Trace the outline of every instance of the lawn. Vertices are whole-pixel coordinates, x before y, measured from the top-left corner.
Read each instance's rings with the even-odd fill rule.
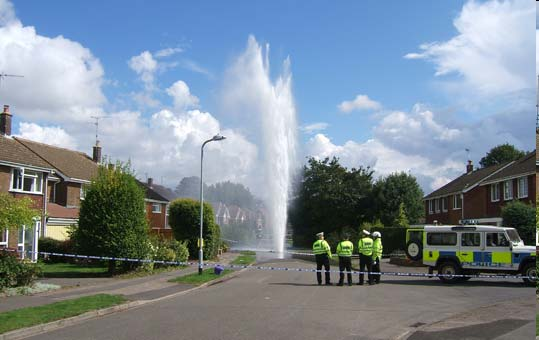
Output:
[[[233,261],[230,263],[233,265],[249,265],[255,262],[256,260],[256,253],[253,251],[241,251],[239,256]]]
[[[85,265],[66,263],[42,263],[43,275],[44,277],[55,278],[79,278],[102,277],[106,277],[111,276],[107,273],[108,269],[106,265]]]
[[[126,301],[125,297],[118,295],[99,294],[68,300],[62,301],[42,306],[23,308],[11,311],[0,313],[0,334],[13,330],[50,322],[82,314],[89,311],[108,307],[120,304]]]
[[[202,275],[199,275],[198,272],[183,276],[182,276],[169,280],[169,282],[181,283],[197,285],[200,285],[207,282],[227,275],[234,271],[230,269],[226,269],[219,275],[214,274],[214,269],[210,268],[203,271]]]

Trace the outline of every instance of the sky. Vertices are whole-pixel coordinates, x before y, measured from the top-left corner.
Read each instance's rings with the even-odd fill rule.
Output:
[[[95,116],[99,116],[99,138],[104,154],[118,160],[130,160],[139,178],[153,177],[156,182],[174,188],[182,177],[198,175],[201,143],[218,132],[228,137],[225,141],[208,144],[205,160],[205,180],[210,183],[227,180],[244,183],[255,193],[263,196],[260,165],[269,128],[262,116],[284,96],[296,114],[297,132],[296,168],[302,167],[308,157],[338,157],[346,167],[372,167],[376,178],[402,171],[415,175],[426,195],[463,173],[468,157],[477,165],[490,148],[508,142],[523,150],[534,150],[535,93],[533,25],[537,12],[529,0],[488,1],[426,1],[400,2],[360,1],[237,1],[231,2],[201,1],[189,3],[173,1],[71,1],[37,2],[0,0],[0,72],[25,76],[3,78],[0,85],[0,104],[9,104],[14,118],[14,135],[90,153],[95,141]],[[281,79],[290,79],[290,88],[280,89]]]

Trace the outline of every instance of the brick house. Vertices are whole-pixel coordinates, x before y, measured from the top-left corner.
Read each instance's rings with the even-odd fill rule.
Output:
[[[173,234],[168,222],[169,199],[165,197],[156,190],[154,190],[153,178],[148,178],[146,183],[137,180],[138,185],[145,191],[145,201],[146,213],[150,227],[151,234],[163,235],[162,236],[169,239],[173,238]]]
[[[504,205],[514,200],[519,200],[535,206],[536,181],[534,161],[535,151],[533,151],[518,160],[484,168],[474,170],[471,161],[469,161],[464,174],[444,186],[424,197],[426,224],[432,224],[436,221],[440,224],[460,224],[462,220],[473,219],[482,224],[502,225],[501,210]]]
[[[33,206],[39,213],[35,218],[35,223],[31,226],[23,226],[18,230],[5,231],[0,234],[0,248],[18,249],[24,258],[29,252],[37,251],[37,242],[43,227],[46,223],[47,185],[48,177],[54,173],[53,167],[11,136],[11,116],[7,104],[0,115],[0,192],[7,193],[16,198],[28,197],[34,202]],[[38,256],[34,253],[30,253],[30,258],[36,260]]]

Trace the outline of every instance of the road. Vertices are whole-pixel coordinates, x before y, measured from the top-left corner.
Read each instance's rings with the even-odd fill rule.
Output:
[[[535,326],[535,290],[524,286],[516,281],[497,282],[485,280],[472,280],[466,283],[453,286],[441,284],[437,279],[383,277],[381,284],[373,286],[316,286],[314,273],[271,271],[260,271],[250,269],[227,281],[180,296],[149,304],[124,312],[115,314],[36,336],[31,339],[127,339],[131,340],[146,339],[288,339],[405,339],[435,339],[452,329],[460,339],[465,335],[474,335],[473,339],[501,339],[512,334],[533,338]],[[296,260],[274,261],[274,266],[313,267],[312,263]],[[387,265],[386,270],[394,270]],[[496,333],[488,332],[494,328]]]

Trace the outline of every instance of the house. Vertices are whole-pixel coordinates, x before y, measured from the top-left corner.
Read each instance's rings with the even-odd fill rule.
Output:
[[[154,189],[153,178],[148,178],[146,183],[137,180],[138,185],[145,191],[145,206],[151,233],[161,235],[166,238],[171,239],[173,238],[173,234],[168,222],[168,218],[169,200]]]
[[[54,168],[54,174],[48,177],[47,182],[47,190],[48,196],[46,209],[47,215],[47,223],[42,226],[42,235],[48,237],[60,240],[64,240],[68,238],[67,233],[69,226],[78,224],[79,211],[81,202],[84,199],[84,194],[85,186],[91,183],[91,180],[97,175],[100,158],[101,149],[98,145],[94,146],[94,155],[92,159],[84,153],[16,137],[13,138],[49,164]]]
[[[485,168],[474,169],[472,162],[468,161],[465,173],[449,183],[424,197],[426,224],[459,224],[464,220],[472,219],[482,224],[502,225],[501,210],[504,205],[514,200],[518,200],[535,205],[536,186],[535,165],[534,167],[535,150],[517,160]]]
[[[35,218],[35,223],[31,226],[23,226],[17,231],[6,231],[0,234],[0,248],[6,247],[19,250],[22,257],[29,256],[32,260],[37,260],[37,254],[28,252],[34,252],[38,250],[37,243],[42,227],[46,222],[47,200],[48,195],[47,186],[48,177],[54,175],[54,168],[47,162],[27,148],[11,136],[11,120],[12,116],[9,110],[9,106],[5,105],[0,116],[0,192],[8,193],[15,198],[27,197],[33,201],[33,206],[39,213]]]

